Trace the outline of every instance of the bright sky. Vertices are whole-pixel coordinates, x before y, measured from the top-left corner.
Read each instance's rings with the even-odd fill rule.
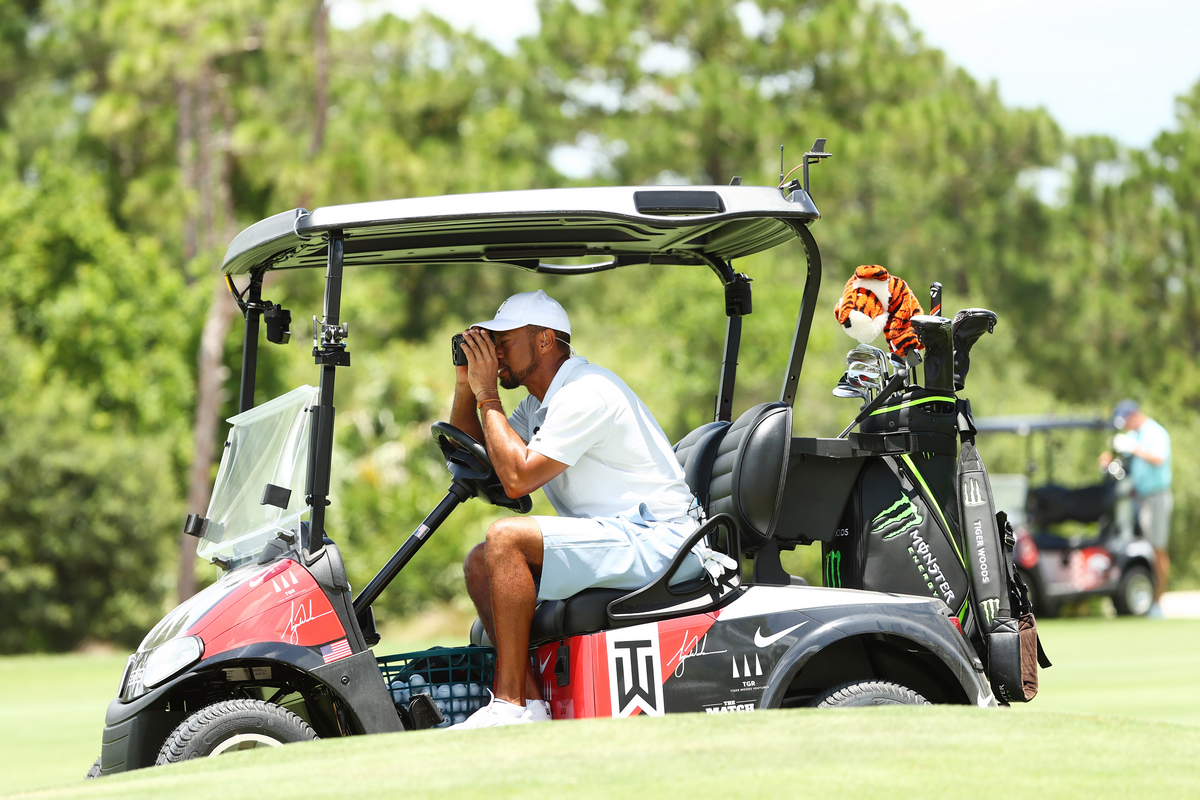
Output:
[[[945,51],[950,59],[981,81],[995,80],[1006,104],[1024,107],[1044,106],[1069,134],[1104,133],[1134,147],[1146,147],[1157,133],[1174,124],[1174,99],[1200,80],[1200,2],[1193,0],[1043,0],[898,0],[928,43]],[[407,18],[426,6],[458,28],[470,28],[508,52],[519,37],[536,31],[538,22],[533,0],[335,0],[334,24],[349,27],[362,17],[364,8],[386,9]]]

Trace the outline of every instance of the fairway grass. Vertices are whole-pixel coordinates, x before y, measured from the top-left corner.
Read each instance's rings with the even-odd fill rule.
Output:
[[[174,798],[213,797],[227,799],[429,797],[484,798],[735,798],[745,797],[930,798],[1155,798],[1195,798],[1200,777],[1200,727],[1054,713],[1017,714],[1010,711],[956,707],[888,708],[830,711],[803,709],[736,715],[685,715],[651,719],[579,721],[460,732],[434,731],[322,741],[138,771],[28,795],[34,798]]]
[[[759,787],[801,789],[829,797],[903,796],[1076,797],[1200,797],[1200,620],[1073,619],[1038,623],[1054,668],[1042,672],[1041,692],[1032,704],[1007,709],[913,708],[816,713],[802,710],[717,718],[687,714],[658,720],[564,722],[518,730],[467,732],[461,738],[443,731],[334,740],[116,776],[85,784],[80,780],[97,755],[105,708],[116,692],[124,658],[121,654],[0,657],[0,797],[34,790],[32,797],[319,797],[400,791],[462,797],[523,795],[638,796],[651,792],[736,800]]]

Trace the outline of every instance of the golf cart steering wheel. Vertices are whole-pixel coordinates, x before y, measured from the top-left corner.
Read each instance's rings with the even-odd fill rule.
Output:
[[[511,509],[523,514],[531,511],[532,501],[528,495],[513,499],[508,496],[492,464],[485,448],[471,436],[449,423],[439,421],[432,425],[431,431],[446,460],[447,467],[457,482],[466,487],[475,496],[491,504]]]

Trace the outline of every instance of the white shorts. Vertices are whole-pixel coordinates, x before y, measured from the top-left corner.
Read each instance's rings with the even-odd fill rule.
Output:
[[[688,517],[682,522],[660,522],[646,511],[640,516],[609,518],[578,518],[535,515],[543,537],[543,563],[538,589],[538,600],[564,599],[589,588],[637,589],[647,585],[664,572],[684,542],[700,525]],[[702,558],[693,551],[673,579],[672,584],[698,577],[702,571]]]
[[[1138,498],[1138,521],[1144,538],[1157,550],[1167,550],[1170,531],[1170,520],[1173,508],[1173,493],[1168,489]]]

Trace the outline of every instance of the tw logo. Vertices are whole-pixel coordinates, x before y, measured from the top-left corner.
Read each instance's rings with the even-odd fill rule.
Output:
[[[665,710],[663,701],[661,663],[657,622],[606,632],[609,675],[611,711],[613,717],[627,717],[639,709],[645,714],[651,716],[662,716]]]

